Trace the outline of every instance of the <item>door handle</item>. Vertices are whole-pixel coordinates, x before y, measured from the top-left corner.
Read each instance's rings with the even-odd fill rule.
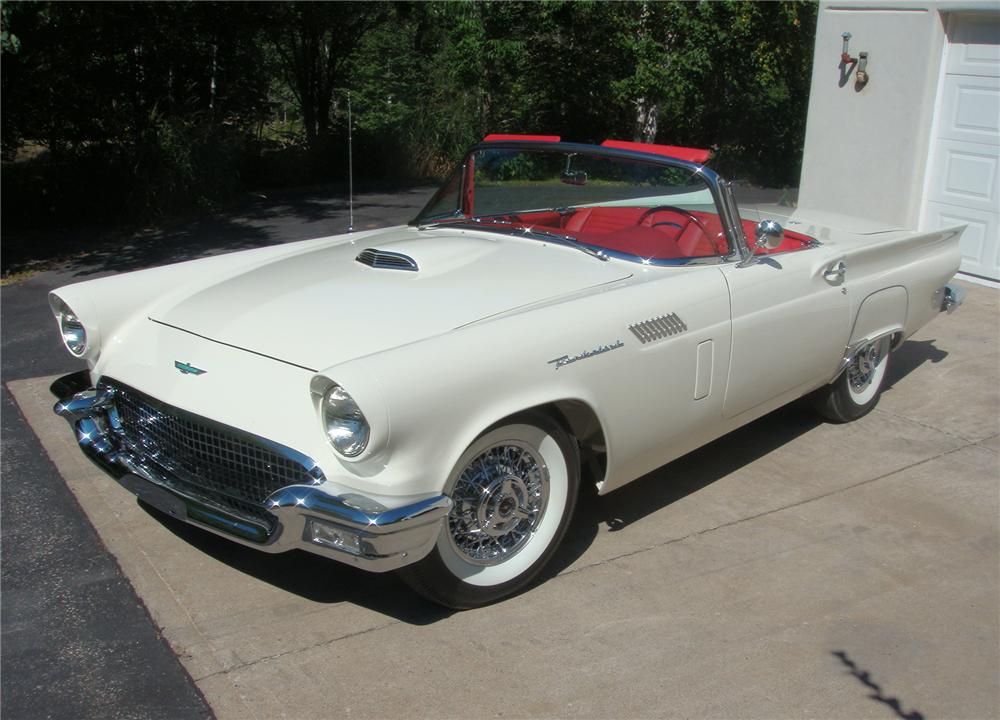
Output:
[[[837,284],[844,281],[847,269],[846,265],[842,260],[835,265],[827,269],[823,274],[824,279],[828,282]]]

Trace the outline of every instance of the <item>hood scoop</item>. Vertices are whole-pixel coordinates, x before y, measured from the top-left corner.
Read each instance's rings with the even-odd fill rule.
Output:
[[[356,257],[356,261],[373,268],[380,269],[399,270],[415,272],[419,270],[417,262],[410,256],[400,253],[387,251],[371,248],[367,248]]]

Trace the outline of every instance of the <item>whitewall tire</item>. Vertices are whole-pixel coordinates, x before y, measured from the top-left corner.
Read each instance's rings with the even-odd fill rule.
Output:
[[[531,582],[550,559],[566,531],[578,496],[579,462],[575,443],[557,423],[542,413],[529,412],[516,415],[484,431],[459,458],[447,480],[445,491],[454,503],[433,550],[426,558],[401,570],[400,575],[415,590],[436,603],[459,609],[481,606],[516,593]]]
[[[814,398],[818,410],[826,419],[840,423],[852,421],[865,415],[876,406],[882,392],[890,358],[891,336],[885,336],[860,349],[845,370],[834,382],[817,392]]]

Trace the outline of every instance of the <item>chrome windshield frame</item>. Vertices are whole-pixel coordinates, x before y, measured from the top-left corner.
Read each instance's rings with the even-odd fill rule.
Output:
[[[644,258],[640,256],[611,249],[577,240],[571,245],[552,238],[558,244],[583,250],[600,260],[614,259],[627,261],[645,266],[664,267],[676,267],[696,265],[717,265],[734,261],[737,255],[667,258]],[[545,242],[552,233],[525,231],[516,226],[494,225],[464,219],[455,221],[443,220],[431,221],[427,224],[417,226],[417,230],[446,229],[477,232],[496,233],[513,237],[532,238]]]
[[[728,244],[732,251],[727,255],[716,257],[665,259],[650,259],[580,242],[610,257],[652,266],[679,266],[697,264],[718,264],[744,260],[750,255],[731,184],[705,165],[660,155],[579,143],[508,140],[477,143],[467,151],[460,165],[465,168],[469,155],[480,150],[497,149],[586,153],[596,156],[637,161],[650,164],[683,169],[704,179],[717,207]],[[453,226],[490,232],[504,232],[500,227],[476,224],[473,218],[465,218],[459,214],[455,216],[436,215],[428,218],[424,214],[438,198],[439,192],[408,225],[420,228]],[[459,191],[459,204],[466,193],[466,179],[463,173]],[[461,213],[460,205],[454,212]],[[450,173],[449,180],[454,176]]]

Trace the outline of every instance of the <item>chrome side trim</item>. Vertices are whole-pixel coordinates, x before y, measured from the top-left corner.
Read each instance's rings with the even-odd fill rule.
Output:
[[[880,333],[874,336],[864,338],[846,347],[844,354],[838,365],[837,369],[828,382],[832,383],[848,368],[859,351],[865,347],[886,337],[902,333],[902,327],[897,327],[888,331]],[[893,345],[889,350],[896,349]]]
[[[356,258],[356,262],[378,269],[401,270],[415,272],[419,270],[417,262],[411,257],[404,254],[372,248],[366,248]]]
[[[244,515],[179,486],[166,469],[145,460],[120,440],[114,428],[116,420],[111,391],[104,387],[80,389],[85,377],[79,373],[57,380],[52,387],[53,391],[76,391],[58,401],[53,410],[72,424],[82,452],[120,484],[148,504],[178,519],[244,545],[269,553],[301,549],[374,572],[390,571],[421,559],[434,547],[452,504],[450,497],[439,495],[430,496],[397,508],[387,508],[368,498],[353,494],[334,494],[320,485],[292,485],[281,488],[268,496],[263,509],[270,522]],[[307,537],[307,521],[311,518],[345,529],[359,538],[359,550],[357,554],[313,542]],[[275,450],[287,450],[292,460],[313,462],[296,451],[269,441]],[[322,477],[322,471],[313,463],[316,472]]]
[[[956,285],[949,283],[944,286],[943,291],[943,298],[941,304],[940,311],[950,314],[962,304],[967,294],[966,290]]]

